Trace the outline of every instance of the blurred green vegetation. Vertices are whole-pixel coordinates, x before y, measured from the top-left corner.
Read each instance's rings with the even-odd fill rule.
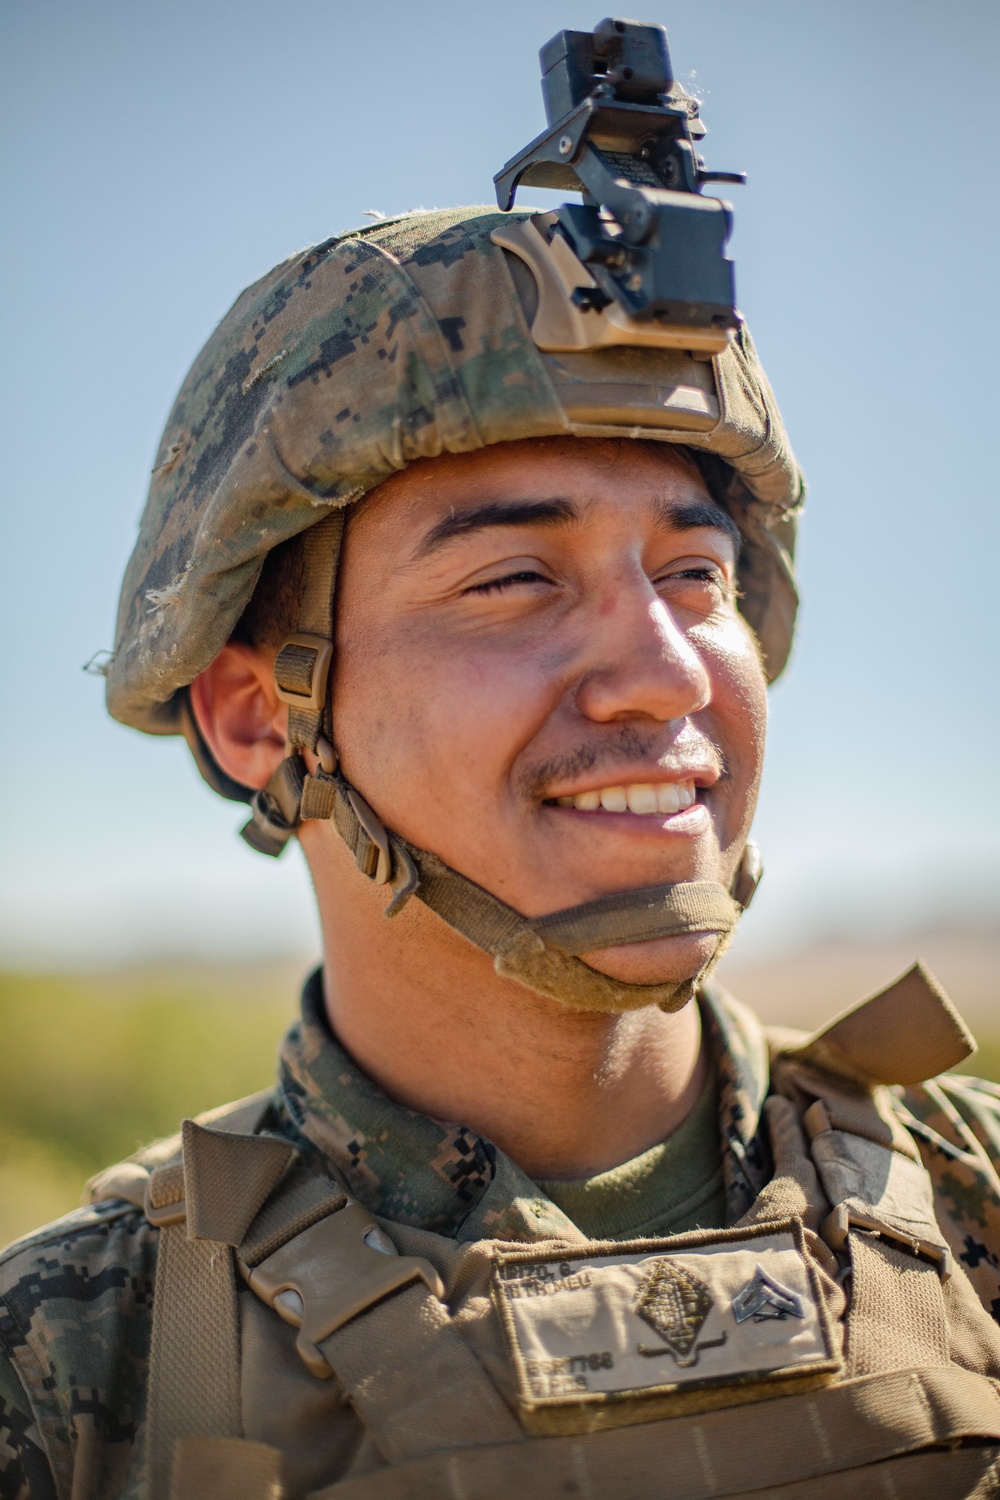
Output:
[[[94,1172],[177,1127],[181,1119],[266,1086],[273,1079],[279,1040],[296,1011],[301,966],[266,965],[246,970],[207,966],[166,966],[99,976],[0,975],[0,1245],[78,1205],[85,1180]]]
[[[264,1087],[273,1079],[279,1040],[296,1011],[303,965],[277,962],[255,966],[163,965],[99,975],[0,975],[0,1245],[76,1207],[87,1177],[147,1142],[175,1130],[182,1118]],[[988,1039],[965,1070],[1000,1082],[1000,1039]]]

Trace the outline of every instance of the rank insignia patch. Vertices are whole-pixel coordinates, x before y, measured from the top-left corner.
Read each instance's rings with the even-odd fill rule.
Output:
[[[805,1316],[801,1297],[771,1277],[758,1263],[753,1278],[733,1297],[732,1308],[737,1322],[741,1323],[751,1318],[758,1323],[768,1319],[784,1320],[790,1317],[801,1319]]]

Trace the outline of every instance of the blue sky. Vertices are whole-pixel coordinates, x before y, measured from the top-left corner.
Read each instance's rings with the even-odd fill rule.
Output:
[[[239,289],[293,249],[359,223],[363,211],[490,201],[493,172],[543,126],[536,51],[555,30],[601,19],[574,0],[428,0],[422,5],[303,0],[292,8],[247,0],[2,0],[0,21],[3,361],[0,367],[0,467],[6,571],[2,599],[6,676],[1,959],[32,964],[298,950],[315,944],[307,877],[298,854],[272,864],[233,839],[241,813],[204,789],[179,742],[148,740],[105,720],[100,686],[80,665],[112,640],[115,603],[160,429],[189,362]],[[667,25],[676,72],[703,96],[709,166],[749,171],[748,187],[733,189],[738,291],[811,486],[799,564],[805,601],[797,656],[775,693],[767,776],[756,828],[769,868],[744,939],[757,948],[793,943],[830,926],[865,929],[995,915],[1000,909],[997,620],[997,169],[1000,9],[990,0],[845,0],[834,7],[800,0],[704,0],[640,14]]]

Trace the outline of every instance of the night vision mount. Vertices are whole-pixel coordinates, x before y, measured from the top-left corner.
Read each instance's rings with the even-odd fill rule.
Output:
[[[494,179],[500,209],[510,210],[520,185],[581,192],[583,200],[494,231],[493,240],[529,264],[540,294],[531,332],[540,348],[555,350],[585,349],[616,344],[642,344],[718,353],[741,320],[736,308],[733,266],[724,251],[733,225],[730,205],[700,192],[705,182],[745,182],[745,173],[708,172],[694,146],[705,134],[697,103],[674,80],[664,27],[608,18],[591,32],[562,31],[541,49],[542,89],[549,128],[502,168]]]

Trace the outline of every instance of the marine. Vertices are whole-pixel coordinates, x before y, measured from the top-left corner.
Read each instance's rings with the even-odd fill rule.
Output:
[[[726,204],[709,196],[698,107],[675,82],[663,29],[609,18],[591,32],[562,32],[541,51],[548,128],[496,176],[499,207],[406,213],[292,256],[241,295],[194,363],[166,426],[122,595],[107,698],[113,716],[151,734],[182,734],[212,787],[251,806],[246,843],[272,857],[298,837],[315,886],[324,953],[281,1048],[276,1086],[203,1115],[92,1180],[87,1206],[10,1247],[0,1258],[0,1496],[46,1500],[374,1500],[378,1497],[773,1497],[821,1500],[883,1494],[947,1500],[1000,1494],[1000,1089],[956,1072],[975,1045],[948,999],[921,965],[816,1033],[769,1032],[712,975],[761,874],[750,833],[764,750],[767,686],[786,665],[795,621],[794,542],[805,486],[733,290]],[[576,188],[583,201],[546,214],[511,209],[519,185]]]

